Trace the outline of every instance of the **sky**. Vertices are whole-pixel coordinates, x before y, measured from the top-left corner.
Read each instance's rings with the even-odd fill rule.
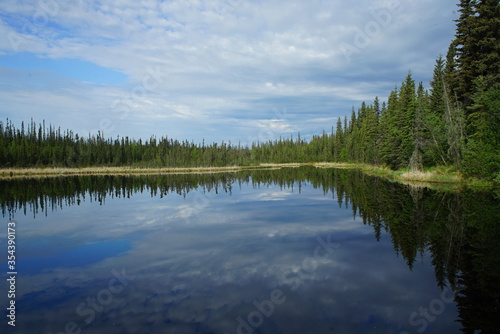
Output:
[[[454,19],[458,18],[456,1],[414,0],[301,0],[164,0],[69,1],[57,0],[3,0],[0,9],[0,121],[11,120],[18,126],[24,121],[46,122],[85,136],[102,132],[105,137],[125,137],[148,139],[152,135],[192,141],[240,143],[244,145],[300,134],[304,138],[330,131],[339,118],[348,115],[364,101],[371,103],[376,96],[385,101],[391,90],[402,82],[410,70],[416,82],[422,81],[428,88],[435,61],[439,54],[445,55],[455,31]]]

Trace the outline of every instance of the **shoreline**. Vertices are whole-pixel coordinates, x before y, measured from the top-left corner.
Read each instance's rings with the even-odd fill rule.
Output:
[[[259,166],[236,166],[214,167],[167,167],[163,168],[117,167],[93,167],[71,168],[61,168],[57,167],[49,168],[12,168],[0,169],[0,179],[33,178],[72,176],[99,175],[155,175],[178,174],[200,174],[213,173],[236,172],[244,170],[261,169],[269,169],[275,166]]]
[[[408,170],[392,170],[387,167],[355,163],[315,163],[316,168],[330,168],[353,169],[359,170],[367,175],[380,177],[387,180],[415,186],[429,186],[427,187],[447,186],[460,187],[465,186],[477,188],[492,188],[496,185],[492,182],[474,178],[465,178],[462,174],[451,167],[439,166],[425,169],[422,171],[415,172]]]
[[[368,175],[381,177],[390,181],[394,181],[406,184],[419,185],[447,185],[462,186],[485,187],[493,187],[495,183],[472,178],[467,180],[458,172],[449,167],[440,167],[432,168],[419,172],[414,172],[403,170],[393,171],[386,167],[355,163],[316,162],[317,163],[262,163],[258,165],[214,167],[167,167],[159,168],[137,167],[130,167],[126,166],[120,167],[94,167],[72,168],[50,167],[52,168],[10,168],[0,169],[0,179],[35,178],[70,176],[99,175],[146,175],[189,174],[206,174],[215,173],[236,172],[248,170],[294,168],[305,166],[312,166],[318,168],[352,169],[359,170]]]

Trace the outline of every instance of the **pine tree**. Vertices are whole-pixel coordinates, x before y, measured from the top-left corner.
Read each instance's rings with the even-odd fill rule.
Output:
[[[340,117],[337,118],[335,136],[334,157],[334,161],[338,162],[342,160],[341,158],[341,154],[342,150],[344,147],[344,136],[342,126],[342,122]]]
[[[400,89],[400,107],[398,121],[398,126],[400,127],[401,135],[401,144],[398,157],[399,168],[407,167],[414,148],[413,135],[413,129],[417,103],[415,92],[415,83],[410,72],[408,74]]]
[[[413,139],[414,147],[409,163],[410,167],[412,171],[421,171],[423,168],[423,151],[426,144],[425,138],[425,134],[424,115],[426,111],[427,97],[423,87],[422,82],[420,82],[417,91],[417,107],[415,113],[414,123],[413,130]]]
[[[443,114],[445,109],[444,93],[445,81],[445,61],[441,54],[436,61],[433,73],[433,78],[430,84],[431,88],[430,103],[430,108],[434,113],[439,114]]]
[[[474,43],[475,52],[478,57],[474,59],[476,72],[474,80],[481,76],[483,81],[481,87],[476,86],[476,82],[472,82],[474,89],[471,95],[478,91],[485,89],[487,90],[497,83],[500,83],[500,44],[499,40],[500,32],[500,3],[496,0],[483,0],[476,3],[475,26],[471,33],[471,38]]]
[[[383,162],[393,169],[397,169],[399,167],[398,160],[398,150],[401,143],[400,140],[400,130],[397,124],[397,120],[399,105],[398,89],[396,87],[390,94],[388,100],[386,109],[382,112],[380,124],[381,140],[380,154]]]
[[[441,55],[440,55],[436,62],[434,69],[433,78],[430,84],[431,88],[431,92],[429,104],[429,108],[423,118],[423,124],[425,128],[425,136],[429,143],[424,153],[424,164],[431,165],[442,164],[447,165],[447,154],[448,146],[446,135],[447,131],[445,128],[445,114],[446,110],[445,95],[446,84],[445,81],[445,62]]]
[[[498,38],[500,31],[500,3],[496,0],[461,0],[459,5],[461,14],[457,22],[455,38],[451,44],[447,58],[448,63],[447,74],[452,94],[456,94],[458,101],[462,102],[466,110],[472,101],[472,96],[476,90],[474,80],[480,76],[484,76],[487,89],[499,81],[500,75],[500,45]]]
[[[487,89],[487,79],[483,77],[479,77],[476,81],[478,89],[472,96],[473,104],[468,108],[472,111],[468,118],[468,140],[465,151],[464,164],[464,171],[469,175],[490,178],[496,178],[500,182],[500,83]]]

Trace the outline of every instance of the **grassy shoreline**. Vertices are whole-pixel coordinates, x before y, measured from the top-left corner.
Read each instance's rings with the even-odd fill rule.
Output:
[[[270,166],[227,166],[225,167],[203,167],[167,168],[149,168],[127,167],[94,167],[72,168],[16,168],[0,169],[0,179],[19,178],[28,177],[32,178],[43,177],[75,176],[82,175],[145,175],[178,174],[222,173],[227,172],[235,172],[252,169],[256,169],[273,168]]]
[[[440,167],[430,168],[422,172],[413,172],[406,170],[393,171],[386,167],[355,163],[343,163],[321,162],[319,163],[263,163],[258,165],[240,166],[212,167],[141,168],[137,167],[95,167],[73,168],[14,168],[0,169],[0,179],[54,177],[65,176],[88,175],[145,175],[178,174],[190,174],[213,173],[236,172],[246,170],[290,168],[290,167],[311,166],[320,168],[354,169],[359,170],[368,175],[377,176],[382,177],[389,180],[407,184],[434,185],[440,184],[463,185],[478,187],[494,187],[493,182],[470,178],[466,178],[459,172],[450,167]]]
[[[452,167],[442,166],[428,168],[423,171],[415,172],[408,170],[392,170],[387,167],[352,163],[318,163],[314,166],[321,168],[334,168],[357,169],[368,175],[376,176],[384,178],[388,180],[406,184],[429,186],[445,185],[460,186],[485,187],[494,187],[495,183],[475,178],[467,178],[461,173]]]

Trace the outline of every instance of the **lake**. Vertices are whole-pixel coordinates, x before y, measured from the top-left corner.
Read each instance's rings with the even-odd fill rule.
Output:
[[[215,174],[140,176],[85,176],[0,180],[0,201],[2,209],[1,256],[2,279],[0,305],[5,310],[15,301],[15,327],[10,326],[8,309],[0,327],[2,333],[345,333],[493,333],[498,328],[500,261],[499,191],[484,191],[468,189],[440,191],[390,182],[355,171],[301,167]],[[7,244],[8,224],[13,227],[8,238],[15,240],[15,274],[9,276]],[[7,297],[13,287],[16,296]]]

